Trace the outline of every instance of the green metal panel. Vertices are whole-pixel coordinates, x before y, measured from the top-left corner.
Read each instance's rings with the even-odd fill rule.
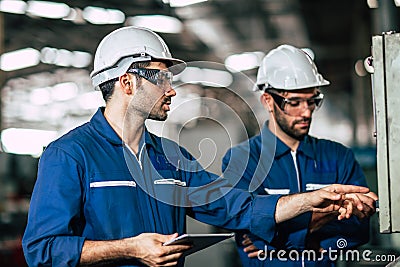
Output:
[[[372,76],[373,91],[374,97],[375,122],[377,142],[377,162],[378,184],[380,232],[385,233],[400,232],[400,87],[400,34],[396,33],[385,33],[380,36],[374,36],[372,39],[372,51],[374,72]]]
[[[382,45],[383,40],[382,36],[374,36],[372,39],[372,52],[374,72],[372,76],[373,93],[374,99],[375,121],[377,144],[377,164],[378,184],[379,206],[379,213],[380,231],[383,233],[391,233],[390,201],[389,183],[387,153],[388,153],[387,144],[386,117],[386,106],[385,101],[386,97],[384,72],[383,43]]]
[[[387,122],[388,140],[389,169],[390,201],[391,223],[392,232],[400,232],[400,87],[400,34],[390,34],[384,35],[385,55],[385,66],[386,88]]]

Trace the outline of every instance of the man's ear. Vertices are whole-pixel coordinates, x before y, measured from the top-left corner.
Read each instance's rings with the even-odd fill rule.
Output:
[[[121,88],[122,89],[124,93],[129,95],[133,94],[136,87],[136,80],[133,76],[128,74],[129,73],[126,73],[119,77],[119,81]]]
[[[271,95],[265,92],[260,96],[260,101],[261,103],[267,111],[272,112],[273,100]]]

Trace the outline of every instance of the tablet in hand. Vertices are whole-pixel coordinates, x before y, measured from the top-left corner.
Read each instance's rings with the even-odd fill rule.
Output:
[[[165,246],[169,245],[190,244],[194,246],[190,249],[184,252],[183,256],[187,256],[193,253],[213,245],[219,242],[234,236],[234,233],[218,233],[214,234],[184,234],[164,243],[163,245]]]

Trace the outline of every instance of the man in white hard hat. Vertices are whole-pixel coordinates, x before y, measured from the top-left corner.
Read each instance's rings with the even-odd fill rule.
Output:
[[[288,45],[282,45],[270,51],[264,58],[258,71],[255,90],[263,92],[259,99],[271,118],[265,124],[260,134],[230,149],[223,158],[223,166],[224,176],[234,181],[236,187],[250,191],[257,195],[284,195],[316,190],[334,184],[348,184],[366,186],[365,177],[351,150],[336,142],[316,138],[309,135],[309,131],[313,114],[322,104],[324,96],[319,87],[330,85],[318,71],[313,59],[307,51]],[[362,212],[356,212],[351,218],[341,221],[337,220],[336,212],[328,213],[308,212],[277,225],[274,237],[269,243],[251,234],[241,233],[236,235],[238,250],[244,266],[305,266],[332,266],[337,258],[336,253],[331,257],[326,252],[354,248],[367,242],[369,238],[369,218],[375,211],[376,194],[372,192],[366,194],[354,194],[353,197],[363,203]],[[249,161],[243,162],[244,156],[249,154]],[[302,254],[298,252],[306,250],[307,254]]]
[[[275,223],[311,210],[328,211],[337,210],[340,218],[349,217],[354,210],[352,204],[343,193],[354,192],[369,192],[365,187],[335,185],[317,192],[285,198],[273,197],[252,197],[247,191],[229,188],[225,180],[205,171],[188,152],[173,141],[153,135],[146,130],[145,119],[166,120],[172,98],[177,93],[171,88],[173,74],[181,72],[185,67],[185,62],[172,57],[167,46],[159,36],[148,29],[133,27],[123,27],[108,34],[100,43],[96,51],[91,78],[95,87],[99,87],[107,106],[99,108],[89,122],[71,131],[48,146],[42,154],[39,165],[37,181],[33,191],[27,225],[23,240],[24,253],[29,266],[83,266],[87,265],[138,266],[183,266],[183,253],[192,247],[188,244],[174,245],[162,245],[166,242],[186,232],[186,214],[203,222],[230,229],[250,231],[266,240],[273,238]],[[280,204],[293,210],[289,214]]]

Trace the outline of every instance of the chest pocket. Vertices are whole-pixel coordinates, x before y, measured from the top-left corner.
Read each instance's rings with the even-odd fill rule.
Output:
[[[120,205],[120,200],[124,199],[125,202],[127,198],[130,200],[134,200],[133,196],[135,195],[136,189],[136,183],[133,179],[131,175],[128,171],[117,171],[113,172],[99,172],[92,174],[90,180],[89,189],[91,201],[95,200],[97,204],[103,203],[107,207],[111,207],[115,205]]]
[[[117,172],[112,172],[96,173],[92,174],[90,178],[90,182],[89,186],[91,192],[97,188],[101,188],[106,189],[122,187],[136,187],[136,183],[133,179],[130,173],[125,171],[115,171]]]
[[[314,184],[318,187],[318,185],[329,185],[334,183],[338,183],[337,176],[336,172],[330,172],[326,173],[320,172],[313,172],[311,173],[307,173],[305,177],[305,184]],[[320,188],[313,188],[315,189],[313,190],[318,189]]]
[[[281,189],[265,188],[264,187],[264,191],[268,194],[270,195],[279,194],[286,195],[290,193],[290,189],[289,188]]]
[[[87,221],[93,232],[97,233],[99,237],[108,238],[114,238],[135,233],[132,225],[140,225],[142,221],[141,216],[137,211],[137,207],[140,206],[138,198],[137,186],[131,175],[128,171],[109,172],[93,173],[90,178],[89,187],[86,202],[85,216]],[[114,230],[116,225],[119,225],[118,230]]]
[[[182,185],[186,184],[185,181],[181,181],[180,168],[180,161],[178,157],[169,156],[168,158],[164,155],[156,155],[152,161],[153,166],[158,174],[157,177],[153,177],[154,183],[155,184],[169,184]],[[171,183],[171,181],[175,181],[176,183]]]
[[[268,174],[262,185],[263,187],[263,193],[266,194],[273,195],[278,194],[285,195],[289,194],[292,189],[292,192],[296,192],[298,188],[291,188],[291,184],[289,176],[290,175],[286,173],[275,169],[269,174]]]

